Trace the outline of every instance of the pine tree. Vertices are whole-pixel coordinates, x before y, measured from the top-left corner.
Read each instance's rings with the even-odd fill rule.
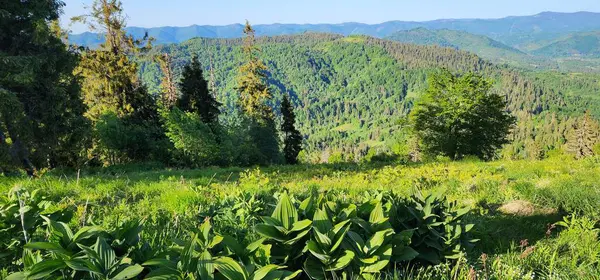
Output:
[[[33,1],[4,1],[0,6],[0,96],[0,128],[3,139],[0,143],[0,149],[8,153],[14,163],[23,166],[31,175],[36,167],[51,167],[77,164],[88,143],[89,124],[83,116],[85,109],[80,97],[80,90],[77,78],[72,74],[77,62],[76,50],[67,47],[61,39],[62,33],[57,22],[64,3],[57,0]]]
[[[243,51],[246,63],[240,67],[238,79],[237,78],[238,85],[237,89],[240,93],[240,104],[245,113],[250,117],[257,120],[267,120],[273,118],[272,108],[266,103],[272,99],[272,95],[266,81],[267,77],[267,68],[263,62],[257,57],[260,50],[255,44],[255,32],[249,22],[247,22],[243,33],[247,36],[244,38]]]
[[[245,59],[245,63],[240,67],[237,79],[237,89],[240,94],[240,105],[242,110],[249,119],[250,131],[250,136],[252,144],[256,146],[259,152],[254,160],[253,158],[254,163],[267,164],[280,162],[281,155],[279,149],[279,143],[272,109],[268,104],[272,97],[267,80],[267,68],[264,64],[258,57],[259,48],[255,44],[255,32],[247,21],[244,31],[246,37],[244,38],[243,51]]]
[[[203,71],[198,59],[195,55],[192,59],[191,63],[185,66],[182,75],[182,79],[179,85],[182,95],[178,102],[178,107],[182,110],[198,114],[203,122],[207,124],[214,124],[218,122],[218,117],[220,112],[219,108],[221,105],[211,94],[208,87],[208,83],[203,76]]]
[[[175,85],[171,59],[168,53],[164,53],[164,54],[156,56],[155,59],[158,63],[163,75],[161,82],[161,90],[162,88],[161,101],[166,108],[170,108],[175,105],[178,99],[178,94],[176,85]]]
[[[284,136],[284,156],[287,164],[296,164],[298,161],[298,155],[302,149],[302,137],[299,131],[295,127],[295,114],[291,103],[288,97],[289,96],[285,94],[281,105],[281,112],[283,119],[281,130]]]
[[[579,122],[576,122],[567,142],[567,151],[573,154],[577,160],[582,158],[594,155],[594,147],[598,142],[599,126],[597,122],[591,118],[589,111],[584,115]]]
[[[108,164],[125,162],[133,160],[137,161],[152,160],[167,160],[168,140],[165,135],[158,112],[158,108],[155,100],[147,91],[146,87],[139,81],[139,67],[131,58],[147,51],[151,46],[151,40],[146,36],[142,39],[135,39],[125,31],[126,23],[122,5],[119,0],[95,0],[91,6],[89,14],[74,18],[74,20],[87,24],[89,29],[104,35],[105,41],[96,49],[86,49],[81,55],[80,63],[76,73],[83,78],[82,83],[83,99],[88,108],[86,115],[94,124],[98,137],[95,142],[94,156]]]
[[[138,40],[126,34],[125,29],[126,23],[121,2],[117,0],[95,0],[91,7],[91,13],[77,17],[72,20],[87,24],[90,30],[96,32],[104,34],[105,42],[100,45],[98,49],[87,49],[82,53],[80,64],[77,71],[83,78],[83,98],[88,108],[86,115],[90,120],[97,121],[103,114],[113,113],[120,117],[126,116],[136,113],[139,117],[150,118],[155,116],[154,102],[138,78],[138,67],[136,63],[131,61],[130,57],[148,49],[151,41],[146,38]]]

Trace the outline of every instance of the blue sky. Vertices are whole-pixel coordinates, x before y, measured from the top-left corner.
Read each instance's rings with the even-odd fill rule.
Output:
[[[585,11],[600,12],[600,0],[122,0],[128,19],[128,25],[144,27],[204,25],[222,25],[242,22],[247,19],[254,24],[285,23],[328,23],[359,22],[371,24],[394,20],[415,21],[454,18],[497,18],[516,15],[530,15],[545,11],[566,12]],[[62,23],[66,26],[69,18],[84,13],[83,7],[93,2],[92,0],[63,0],[67,5],[64,10]],[[70,26],[75,33],[86,31],[83,26]]]

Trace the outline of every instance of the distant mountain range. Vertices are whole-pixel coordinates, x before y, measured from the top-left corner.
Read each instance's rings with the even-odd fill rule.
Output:
[[[392,21],[373,25],[358,23],[326,24],[271,24],[254,26],[258,36],[272,36],[296,34],[310,32],[339,34],[344,36],[355,35],[364,35],[420,45],[436,45],[468,51],[493,62],[528,68],[543,69],[557,69],[567,71],[600,71],[600,13],[585,12],[567,13],[544,12],[533,16],[508,17],[499,19],[451,19],[417,22]],[[146,32],[155,39],[157,45],[183,42],[195,37],[212,38],[242,38],[244,25],[239,24],[222,26],[204,26],[196,25],[185,27],[156,27],[152,28],[128,27],[127,32],[137,38],[143,37]],[[70,41],[75,44],[92,47],[99,45],[103,40],[102,36],[90,32],[70,35]]]
[[[547,45],[533,51],[531,52],[536,55],[550,57],[569,57],[592,58],[600,58],[600,31],[595,31],[593,32],[583,32],[571,34],[553,41]]]
[[[508,17],[499,19],[448,19],[420,22],[392,21],[373,25],[358,23],[326,24],[278,24],[258,25],[254,26],[259,36],[271,36],[313,32],[334,33],[344,35],[366,35],[379,38],[387,37],[399,31],[423,28],[432,30],[447,29],[467,32],[478,35],[483,35],[512,47],[522,50],[530,50],[538,47],[535,42],[546,41],[551,41],[573,32],[586,32],[600,30],[600,13],[585,12],[569,13],[544,12],[533,16]],[[243,35],[243,24],[233,24],[224,26],[196,25],[185,27],[156,27],[150,28],[128,27],[126,31],[135,36],[143,36],[145,32],[156,39],[157,44],[179,43],[195,37],[216,38],[237,38]],[[93,46],[101,43],[101,38],[97,34],[89,33],[76,34],[69,36],[72,42],[81,45]]]

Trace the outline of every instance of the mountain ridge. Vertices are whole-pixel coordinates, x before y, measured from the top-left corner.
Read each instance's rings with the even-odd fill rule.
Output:
[[[378,38],[386,37],[398,31],[423,27],[429,29],[451,29],[485,36],[521,50],[526,49],[528,44],[541,38],[548,39],[556,39],[567,33],[600,30],[600,13],[583,11],[574,13],[544,12],[529,16],[513,16],[496,19],[441,19],[421,22],[415,21],[403,21],[397,20],[374,24],[351,22],[332,24],[327,23],[317,24],[291,24],[279,23],[253,25],[258,36],[266,36],[287,35],[308,32],[317,32],[334,33],[344,35],[366,35]],[[242,36],[243,24],[230,24],[228,25],[194,25],[182,27],[170,26],[148,28],[144,27],[128,27],[126,30],[135,36],[143,36],[146,31],[155,38],[157,44],[180,43],[195,37],[218,38],[238,38]],[[80,45],[92,46],[101,42],[98,35],[89,32],[78,34],[71,34],[70,37],[73,43]]]

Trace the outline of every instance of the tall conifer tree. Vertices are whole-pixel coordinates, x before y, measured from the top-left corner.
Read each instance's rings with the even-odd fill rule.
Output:
[[[73,74],[73,70],[77,63],[77,56],[74,50],[66,46],[61,39],[62,33],[57,23],[64,3],[58,0],[33,0],[29,1],[3,1],[0,7],[0,153],[9,154],[15,164],[22,165],[31,175],[35,167],[52,167],[60,165],[76,165],[86,145],[89,125],[83,115],[85,108],[80,98],[80,90],[77,78]]]
[[[589,156],[594,155],[594,147],[598,142],[599,126],[597,122],[591,118],[589,110],[575,125],[571,133],[568,138],[567,145],[567,151],[573,154],[577,160]]]
[[[125,32],[126,23],[121,2],[117,0],[95,0],[90,9],[90,14],[75,17],[74,20],[87,24],[90,30],[104,34],[105,42],[100,45],[98,49],[87,49],[82,55],[78,72],[83,78],[83,98],[88,108],[87,117],[94,121],[98,120],[101,115],[108,113],[113,113],[120,117],[135,114],[143,118],[150,118],[155,116],[154,102],[138,79],[138,65],[130,59],[131,56],[147,49],[151,40],[136,40]]]
[[[293,110],[293,107],[289,99],[287,94],[285,94],[281,106],[281,112],[283,119],[281,130],[283,134],[284,138],[284,156],[287,164],[294,164],[298,163],[298,155],[302,149],[302,136],[295,126],[295,114]]]
[[[252,144],[256,146],[259,152],[256,158],[252,160],[258,163],[267,164],[280,162],[280,155],[278,137],[272,109],[267,103],[273,98],[267,80],[267,68],[263,62],[259,59],[258,54],[260,50],[255,43],[255,31],[247,21],[244,31],[246,36],[244,39],[243,50],[245,62],[240,68],[237,80],[238,84],[237,89],[240,94],[240,105],[245,114],[250,120],[250,136],[252,140]]]
[[[167,160],[167,140],[161,125],[156,102],[139,79],[139,69],[137,63],[132,61],[131,57],[147,51],[151,46],[151,40],[146,36],[142,39],[136,39],[125,32],[126,22],[121,2],[117,0],[95,0],[91,6],[89,14],[74,18],[74,20],[87,24],[89,29],[104,35],[105,41],[96,49],[87,49],[82,53],[80,63],[77,71],[83,78],[82,88],[84,101],[89,108],[85,115],[94,123],[99,136],[96,142],[94,156],[101,160],[105,165],[130,161],[159,160]]]
[[[199,115],[204,123],[209,124],[214,124],[218,122],[218,117],[220,112],[219,108],[221,104],[217,101],[210,92],[208,87],[208,83],[204,77],[202,67],[197,57],[195,55],[192,59],[191,63],[185,66],[182,75],[182,79],[179,85],[182,95],[178,102],[178,107],[184,111],[193,112]]]

